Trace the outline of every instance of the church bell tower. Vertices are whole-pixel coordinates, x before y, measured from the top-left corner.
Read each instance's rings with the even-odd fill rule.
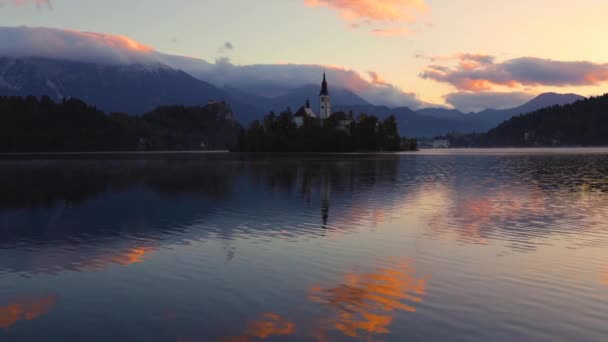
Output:
[[[322,120],[328,119],[332,114],[331,109],[331,104],[327,81],[326,82],[326,77],[325,72],[323,76],[322,88],[320,94],[320,110],[319,115]]]

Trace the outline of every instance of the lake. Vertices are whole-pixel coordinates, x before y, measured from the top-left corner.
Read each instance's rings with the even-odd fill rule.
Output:
[[[445,150],[396,155],[236,155],[217,153],[47,155],[4,156],[0,162],[0,341],[366,341],[606,341],[608,329],[608,149],[529,149],[525,150]]]

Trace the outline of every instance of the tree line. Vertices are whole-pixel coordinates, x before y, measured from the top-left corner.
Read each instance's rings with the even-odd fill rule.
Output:
[[[514,117],[486,133],[478,134],[451,134],[447,136],[452,147],[532,147],[537,146],[541,147],[556,146],[608,146],[608,94],[601,96],[584,99],[568,105],[547,107],[534,112]]]
[[[413,150],[417,148],[415,139],[400,138],[397,122],[394,115],[382,120],[373,115],[361,114],[356,119],[352,119],[352,113],[348,114],[341,112],[333,114],[330,118],[322,121],[316,118],[304,117],[302,125],[298,128],[291,110],[287,109],[278,115],[271,111],[262,121],[256,120],[246,129],[241,132],[236,150],[242,152],[343,152],[366,151],[390,151]]]
[[[226,149],[236,143],[241,127],[234,119],[229,106],[223,103],[215,103],[202,107],[167,106],[158,108],[141,116],[133,116],[123,113],[106,113],[77,99],[64,99],[56,103],[47,96],[39,97],[29,96],[27,97],[0,97],[0,152],[73,152],[150,150],[181,150]]]

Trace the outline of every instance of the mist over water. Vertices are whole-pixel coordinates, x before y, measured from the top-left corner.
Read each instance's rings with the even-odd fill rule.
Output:
[[[499,150],[437,151],[398,155],[332,155],[252,156],[228,154],[90,155],[36,156],[33,161],[14,157],[0,162],[0,341],[90,340],[95,341],[403,341],[407,340],[502,341],[604,340],[608,333],[608,254],[608,149],[572,150]]]

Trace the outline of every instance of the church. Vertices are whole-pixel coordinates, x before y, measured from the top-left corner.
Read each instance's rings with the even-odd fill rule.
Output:
[[[329,92],[329,88],[325,73],[324,72],[319,99],[319,113],[318,117],[321,121],[322,122],[330,118],[338,119],[337,125],[337,129],[347,132],[353,120],[350,116],[342,112],[333,114],[331,104],[331,98]],[[294,118],[297,127],[303,126],[306,118],[316,119],[317,116],[311,108],[310,102],[308,99],[306,105],[302,107],[295,113]]]

